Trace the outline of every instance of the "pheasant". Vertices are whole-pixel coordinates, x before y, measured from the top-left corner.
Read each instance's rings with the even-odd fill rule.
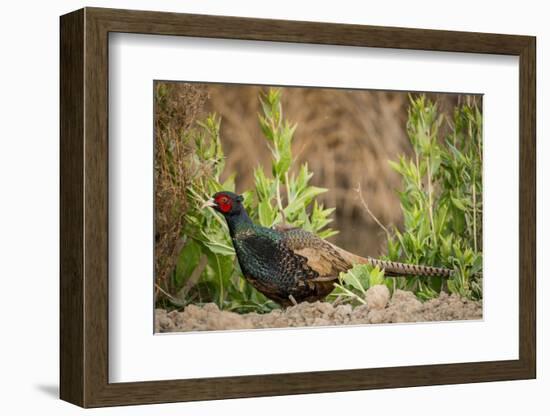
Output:
[[[340,273],[349,270],[356,264],[371,264],[384,270],[386,276],[400,276],[404,275],[449,277],[452,271],[444,268],[407,264],[354,255],[315,235],[302,229],[287,226],[265,227],[253,223],[242,204],[243,196],[224,191],[217,193],[205,203],[204,207],[211,207],[222,214],[226,219],[231,237],[242,273],[249,283],[268,298],[285,307],[305,301],[312,302],[323,299],[332,291]]]

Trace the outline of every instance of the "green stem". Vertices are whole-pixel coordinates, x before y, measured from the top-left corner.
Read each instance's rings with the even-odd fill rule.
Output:
[[[473,232],[474,248],[474,252],[477,253],[477,216],[476,197],[475,176],[475,169],[474,172],[474,182],[472,182],[472,187],[473,209]]]
[[[282,203],[280,187],[280,181],[277,176],[276,181],[276,190],[277,202],[279,210],[281,214],[283,223],[286,223],[286,219]]]
[[[278,172],[275,172],[276,190],[277,205],[279,210],[281,214],[283,223],[286,223],[286,219],[282,203],[279,174]],[[273,119],[270,120],[271,127],[273,134],[274,139],[273,141],[274,147],[275,153],[274,151],[275,165],[280,159],[280,155],[278,145],[278,138],[279,132],[277,128],[275,127]]]
[[[354,298],[363,304],[366,304],[366,301],[356,294],[346,288],[342,285],[338,284],[335,284],[334,286],[339,288],[344,292],[346,296]]]
[[[223,309],[224,289],[224,283],[222,279],[222,274],[221,267],[217,253],[215,256],[216,260],[220,285],[219,305],[220,309]]]
[[[418,184],[417,184],[419,192],[423,191],[422,190],[421,178],[419,162],[419,157],[418,153],[415,148],[414,153],[415,151],[415,160],[417,172],[417,180]]]
[[[430,221],[432,232],[433,243],[436,244],[436,236],[433,215],[433,194],[431,172],[431,163],[429,155],[427,158],[427,165],[428,187],[428,206]]]
[[[293,199],[291,197],[290,185],[289,179],[289,175],[288,171],[286,172],[285,173],[285,181],[287,193],[287,206],[291,204]]]

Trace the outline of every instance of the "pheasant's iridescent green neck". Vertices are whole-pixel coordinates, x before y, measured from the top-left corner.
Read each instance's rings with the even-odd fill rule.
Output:
[[[229,228],[230,234],[232,238],[237,234],[244,231],[249,230],[254,228],[254,224],[244,209],[241,209],[238,213],[230,214],[225,216]]]

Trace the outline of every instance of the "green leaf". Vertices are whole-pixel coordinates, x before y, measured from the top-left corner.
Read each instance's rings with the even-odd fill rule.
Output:
[[[183,249],[179,254],[175,272],[175,281],[178,287],[182,285],[196,267],[198,265],[200,257],[202,253],[201,247],[198,243],[191,239],[188,239]]]
[[[303,191],[299,194],[297,196],[295,200],[285,208],[285,215],[290,215],[296,211],[302,209],[306,206],[317,196],[323,193],[327,192],[327,189],[313,186],[309,186]]]
[[[290,167],[292,159],[290,147],[286,147],[280,151],[280,158],[275,164],[275,175],[284,183],[285,179],[285,175],[288,171]]]
[[[212,253],[221,255],[230,256],[234,256],[235,254],[234,248],[232,246],[222,243],[211,241],[203,241],[204,246],[208,248]]]
[[[259,167],[254,170],[254,175],[256,191],[260,199],[269,199],[272,195],[274,191],[273,186],[272,180],[268,179],[265,175],[263,168]]]
[[[273,223],[275,215],[275,211],[268,200],[263,200],[258,204],[258,208],[259,220],[261,225],[266,227],[270,227]]]
[[[391,168],[397,172],[403,175],[405,174],[402,164],[394,161],[388,161],[388,162]]]
[[[451,196],[451,199],[454,205],[454,206],[463,211],[466,211],[467,209],[465,205],[464,205],[462,201],[457,198]]]
[[[296,194],[302,193],[303,191],[306,187],[313,174],[308,171],[308,167],[307,163],[303,163],[305,164],[301,165],[299,173],[294,183],[294,186],[293,193]]]

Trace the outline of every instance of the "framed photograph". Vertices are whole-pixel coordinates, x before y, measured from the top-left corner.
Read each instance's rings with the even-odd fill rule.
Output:
[[[60,398],[83,407],[93,407],[536,378],[535,231],[535,37],[91,8],[61,16],[61,145]]]

